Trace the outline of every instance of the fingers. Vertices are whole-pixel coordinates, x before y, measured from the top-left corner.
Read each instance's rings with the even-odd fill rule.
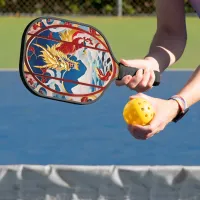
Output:
[[[128,87],[132,90],[134,90],[138,92],[144,92],[152,88],[155,80],[155,75],[153,70],[151,69],[145,68],[147,69],[140,69],[137,71],[135,76],[132,76],[134,77],[128,75],[122,78],[124,79],[120,80],[116,80],[116,85],[118,86],[122,86],[126,85]]]
[[[150,126],[135,126],[129,125],[128,129],[132,136],[137,139],[142,140],[146,140],[152,137],[157,133],[160,132],[159,127],[155,128],[155,129]]]
[[[153,71],[147,68],[144,71],[143,75],[142,76],[142,80],[139,82],[135,88],[136,91],[139,92],[144,92],[152,88],[155,78],[153,75],[154,73]]]
[[[124,77],[123,76],[122,80],[116,80],[115,82],[117,86],[122,86],[126,85],[131,81],[132,77],[133,76],[128,75]]]
[[[142,80],[143,78],[143,69],[139,69],[136,73],[137,74],[133,77],[132,78],[128,83],[129,84],[125,84],[131,89],[135,89]]]
[[[143,98],[147,100],[149,100],[150,97],[142,93],[138,93],[134,95],[129,97],[129,100],[135,99],[135,98],[139,97]]]
[[[133,125],[129,125],[128,129],[132,136],[136,138],[136,139],[145,140],[146,140],[152,137],[157,134],[161,131],[164,130],[168,123],[169,124],[171,121],[173,115],[174,117],[174,109],[173,107],[171,108],[172,103],[166,100],[155,98],[149,96],[141,93],[139,93],[137,94],[130,97],[129,96],[130,100],[135,98],[137,97],[141,97],[146,99],[151,103],[155,110],[155,115],[154,115],[152,120],[149,125],[145,126]]]
[[[121,59],[120,62],[121,63],[126,66],[133,67],[137,68],[144,69],[146,68],[146,64],[149,62],[143,59],[128,60]]]
[[[136,139],[143,140],[143,136],[137,132],[136,133],[134,129],[135,127],[131,125],[128,125],[128,129],[129,131],[132,135],[132,136],[136,138]]]
[[[142,93],[138,93],[134,95],[129,97],[130,101],[131,100],[137,97],[140,97],[147,96]]]
[[[139,85],[141,87],[142,87],[146,88],[148,83],[149,83],[149,81],[151,74],[149,69],[147,67],[144,71],[143,77]]]
[[[161,131],[160,128],[158,128],[153,131],[153,132],[146,135],[146,139],[149,139],[160,132]]]
[[[155,118],[150,125],[146,126],[142,126],[136,125],[138,126],[129,125],[128,128],[129,131],[134,138],[141,140],[146,140],[152,137],[156,134],[157,134],[161,131],[164,130],[165,126],[165,124],[161,121],[160,120]]]
[[[148,89],[152,88],[156,77],[155,78],[155,74],[153,70],[152,71],[150,74],[149,80],[147,84],[147,88],[150,88]]]
[[[147,61],[141,60],[127,60],[121,59],[120,62],[121,63],[125,66],[134,67],[140,69],[145,69],[145,63],[143,63]],[[132,86],[129,87],[132,87],[133,90],[135,86],[133,85],[137,85],[133,83],[137,83],[137,82],[140,77],[137,77],[135,79],[135,75],[134,77],[130,76],[126,76],[121,80],[116,80],[116,85],[118,86],[122,86],[127,85],[129,88],[128,84],[129,82],[133,82]],[[139,76],[140,76],[141,72],[139,72]],[[136,73],[136,77],[137,76],[138,73]]]

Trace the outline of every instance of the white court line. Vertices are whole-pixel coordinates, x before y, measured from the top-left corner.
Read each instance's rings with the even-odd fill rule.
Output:
[[[3,71],[6,72],[11,72],[20,71],[16,68],[0,68],[0,71],[3,72]]]
[[[182,68],[178,69],[168,69],[164,71],[172,71],[176,72],[177,70],[177,72],[184,71],[194,71],[195,69],[190,68],[192,69],[188,68]],[[19,71],[18,68],[0,68],[0,71],[8,72],[11,71],[9,72],[14,72]]]
[[[164,71],[176,71],[174,72],[178,71],[176,72],[183,71],[194,71],[196,69],[188,68],[182,68],[178,69],[168,69]]]

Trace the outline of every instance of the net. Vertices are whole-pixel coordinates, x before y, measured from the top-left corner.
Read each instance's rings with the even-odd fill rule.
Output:
[[[196,200],[200,199],[200,167],[174,166],[95,166],[75,166],[49,165],[45,166],[27,165],[15,165],[11,166],[0,166],[0,200],[87,200],[158,200]]]

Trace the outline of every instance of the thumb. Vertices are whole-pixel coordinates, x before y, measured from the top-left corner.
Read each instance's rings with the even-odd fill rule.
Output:
[[[155,112],[155,114],[152,120],[149,125],[149,126],[152,131],[154,135],[160,127],[160,126],[162,122],[160,116],[158,116]]]
[[[144,69],[146,67],[147,61],[145,60],[140,59],[132,60],[127,60],[121,59],[120,62],[121,63],[126,66],[140,68]]]
[[[150,96],[147,95],[142,93],[137,93],[137,94],[130,96],[129,99],[130,100],[137,98],[143,98],[144,99],[152,105],[154,109],[156,109],[158,105],[158,101],[159,102],[157,98]]]
[[[147,100],[149,100],[148,96],[142,93],[137,93],[137,94],[130,96],[129,99],[131,100],[138,97],[143,98]]]
[[[136,93],[138,94],[129,97],[129,101],[130,100],[137,98],[141,98],[145,99],[152,104],[152,105],[154,109],[154,110],[156,110],[154,104],[155,104],[154,99],[154,98],[149,96],[142,93]],[[160,117],[155,113],[153,118],[149,125],[147,127],[151,129],[155,129],[161,122]],[[155,111],[153,111],[155,112],[157,111]]]

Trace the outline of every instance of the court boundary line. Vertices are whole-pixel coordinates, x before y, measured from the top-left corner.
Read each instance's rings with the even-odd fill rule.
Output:
[[[170,71],[168,72],[172,71],[176,72],[177,70],[177,72],[184,71],[193,71],[196,69],[190,68],[179,68],[181,69],[171,68],[173,69],[168,69],[164,71]],[[14,72],[19,71],[17,68],[0,68],[0,72]]]

